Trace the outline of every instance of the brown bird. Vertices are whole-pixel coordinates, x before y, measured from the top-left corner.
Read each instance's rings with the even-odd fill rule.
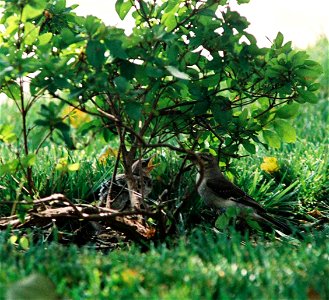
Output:
[[[188,155],[188,157],[193,163],[197,165],[199,172],[197,176],[198,192],[206,205],[217,208],[225,208],[234,207],[238,208],[240,212],[240,216],[250,216],[257,221],[265,222],[282,232],[286,234],[292,234],[292,229],[280,221],[269,215],[263,207],[250,196],[227,179],[220,170],[217,158],[209,153],[200,153],[193,155]]]
[[[108,180],[102,183],[100,189],[99,194],[99,198],[102,203],[106,203],[108,197],[110,197],[110,208],[115,210],[122,211],[130,208],[130,199],[126,176],[125,174],[117,174],[111,186],[111,179]],[[152,162],[152,157],[148,157],[150,158],[135,161],[132,166],[132,172],[135,179],[137,183],[137,189],[136,193],[139,198],[143,197],[145,198],[152,192],[153,182],[150,173],[155,167]],[[110,187],[111,187],[111,193],[109,196]]]

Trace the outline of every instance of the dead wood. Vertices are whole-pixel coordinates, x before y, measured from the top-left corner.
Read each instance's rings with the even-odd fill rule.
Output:
[[[64,195],[60,194],[55,194],[48,197],[31,201],[20,201],[20,204],[29,204],[33,206],[24,216],[23,220],[17,215],[8,216],[0,218],[0,230],[4,230],[8,228],[11,230],[23,230],[29,228],[46,228],[49,236],[49,228],[55,228],[60,232],[61,236],[65,236],[65,241],[70,240],[70,237],[75,236],[73,240],[83,240],[83,243],[95,243],[97,240],[104,248],[108,240],[124,241],[134,241],[140,243],[156,238],[156,229],[141,221],[141,217],[149,217],[156,218],[160,212],[153,212],[142,210],[125,211],[119,212],[115,210],[103,207],[83,204],[75,204]],[[110,243],[112,247],[114,243]]]

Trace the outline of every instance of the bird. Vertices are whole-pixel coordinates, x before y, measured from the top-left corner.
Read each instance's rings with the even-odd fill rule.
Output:
[[[255,220],[261,223],[265,222],[265,226],[269,224],[271,226],[287,235],[291,235],[293,232],[289,226],[269,215],[264,207],[241,189],[226,178],[221,171],[219,167],[218,159],[210,153],[197,153],[193,154],[190,154],[186,157],[197,166],[199,172],[196,179],[197,183],[197,189],[200,196],[207,206],[219,209],[226,209],[230,207],[238,208],[239,216],[246,218],[251,217]]]
[[[130,208],[130,199],[126,175],[124,174],[119,174],[115,176],[115,180],[111,183],[112,179],[107,180],[101,184],[98,195],[101,204],[106,204],[108,197],[110,197],[110,208],[116,210],[121,211],[126,210]],[[153,155],[151,157],[144,159],[140,159],[135,161],[132,166],[132,172],[137,184],[137,188],[136,193],[139,198],[146,197],[152,192],[153,182],[150,173],[155,167],[152,162]],[[109,193],[111,189],[111,193]]]

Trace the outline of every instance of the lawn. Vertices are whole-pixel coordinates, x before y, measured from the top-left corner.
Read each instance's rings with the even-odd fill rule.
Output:
[[[248,298],[261,299],[327,299],[329,295],[328,277],[329,229],[327,225],[305,229],[305,240],[256,235],[250,237],[241,235],[233,230],[218,231],[207,224],[198,224],[187,233],[156,245],[147,245],[148,251],[130,243],[124,244],[119,249],[108,252],[101,252],[94,249],[92,245],[82,247],[61,245],[55,242],[33,242],[29,234],[2,232],[0,251],[0,299],[14,282],[31,274],[42,274],[54,283],[56,292],[61,298],[78,299],[128,299],[244,299]],[[297,206],[310,223],[315,223],[319,220],[306,212],[312,210],[328,216],[328,171],[326,167],[328,163],[328,155],[324,141],[327,128],[326,119],[328,114],[326,102],[322,101],[316,106],[310,106],[295,121],[298,126],[299,138],[295,145],[285,145],[281,149],[268,151],[261,148],[257,156],[245,158],[234,163],[233,168],[239,176],[234,177],[236,183],[276,212],[284,211],[292,205]],[[106,169],[95,171],[99,166],[96,156],[92,159],[83,156],[83,152],[79,153],[81,166],[79,172],[70,172],[64,175],[60,172],[56,173],[45,183],[44,177],[47,172],[51,171],[58,157],[66,151],[59,153],[54,150],[49,152],[37,167],[37,176],[46,193],[55,191],[64,190],[71,191],[70,196],[83,196],[86,190],[78,176],[89,176],[91,182],[98,182]],[[260,170],[263,156],[272,156],[277,158],[280,168],[275,177]],[[16,235],[18,240],[12,239]]]

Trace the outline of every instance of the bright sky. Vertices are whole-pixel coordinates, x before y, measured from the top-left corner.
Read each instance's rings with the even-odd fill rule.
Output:
[[[251,24],[248,31],[254,35],[258,42],[259,46],[270,46],[268,39],[273,40],[279,30],[282,32],[286,41],[291,40],[296,47],[303,48],[313,44],[319,35],[326,35],[329,39],[329,0],[323,0],[251,0],[249,4],[238,5],[232,0],[232,9],[237,10],[248,19]],[[83,15],[94,15],[100,18],[108,25],[117,26],[124,28],[130,28],[133,21],[128,19],[122,22],[116,14],[114,7],[116,0],[67,0],[67,5],[79,4],[79,7],[74,11],[78,14]]]

